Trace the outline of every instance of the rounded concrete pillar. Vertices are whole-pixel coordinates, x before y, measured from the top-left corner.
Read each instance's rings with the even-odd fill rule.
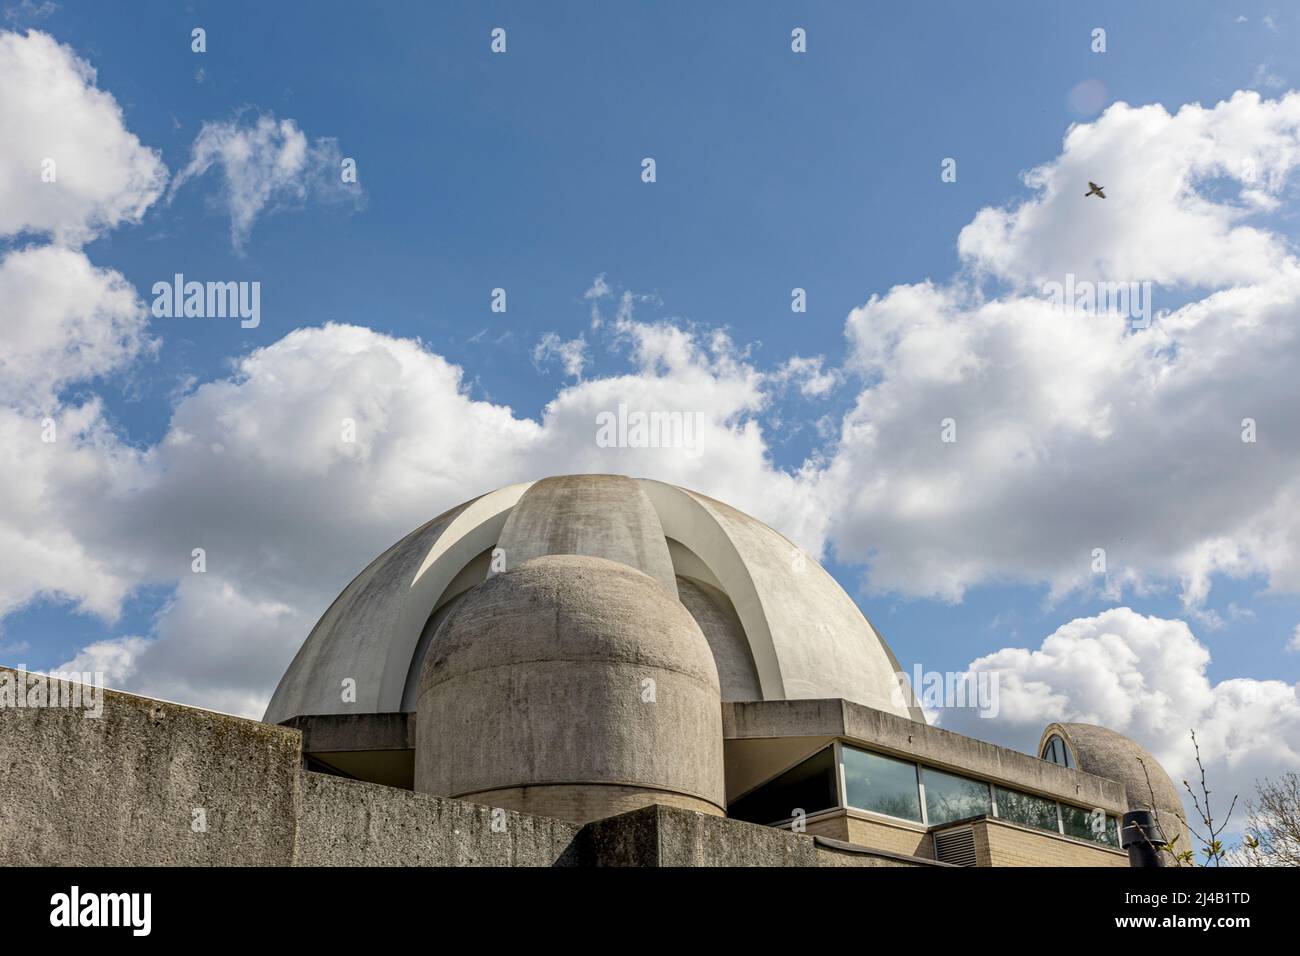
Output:
[[[719,678],[709,644],[690,613],[653,578],[624,564],[590,556],[556,555],[531,559],[469,591],[434,633],[421,673],[418,701],[415,782],[416,790],[583,823],[658,802],[722,816],[725,803]]]

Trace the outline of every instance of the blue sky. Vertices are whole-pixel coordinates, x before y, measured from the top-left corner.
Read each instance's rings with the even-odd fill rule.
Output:
[[[543,334],[589,340],[584,382],[627,373],[629,348],[593,330],[586,291],[601,274],[614,291],[637,295],[636,320],[702,331],[723,326],[748,365],[772,373],[792,355],[823,357],[827,368],[847,366],[846,317],[896,285],[950,282],[971,264],[958,253],[958,236],[983,208],[1013,208],[1035,196],[1021,174],[1058,158],[1070,124],[1092,122],[1112,103],[1212,106],[1246,88],[1276,97],[1299,80],[1296,13],[1279,4],[1161,3],[1042,4],[620,3],[307,4],[66,2],[47,14],[11,3],[5,27],[43,31],[87,61],[122,110],[123,124],[175,174],[186,166],[204,123],[247,124],[262,114],[292,120],[311,142],[324,138],[357,162],[363,198],[318,195],[263,208],[242,248],[235,248],[215,169],[151,203],[139,222],[99,231],[82,249],[96,267],[118,271],[147,303],[152,283],[172,277],[262,282],[261,326],[152,319],[159,350],[109,374],[65,382],[58,399],[72,405],[97,395],[117,442],[144,455],[168,435],[178,403],[200,385],[229,377],[236,361],[300,329],[340,321],[420,343],[463,370],[467,394],[536,421],[571,379],[533,354]],[[826,535],[826,563],[907,663],[948,671],[1004,647],[1034,647],[1059,626],[1122,604],[1158,618],[1185,619],[1211,654],[1208,679],[1299,680],[1300,655],[1284,649],[1300,619],[1300,597],[1259,569],[1218,575],[1191,617],[1179,581],[1162,566],[1118,599],[1086,588],[1051,597],[1050,575],[977,574],[957,601],[872,587],[863,563],[837,560],[835,534]],[[0,643],[10,661],[53,667],[94,642],[153,633],[176,595],[165,575],[140,574],[115,617],[79,610],[75,594],[40,588],[3,618]],[[853,410],[861,390],[850,383],[824,394],[777,393],[759,414],[771,470],[791,474],[834,453],[824,427]],[[1266,220],[1281,243],[1295,237],[1296,222],[1285,201]],[[1199,298],[1195,283],[1167,284],[1166,308]],[[987,274],[978,280],[987,297],[1011,294],[1014,282]],[[807,288],[808,314],[790,313],[790,289]],[[490,289],[508,289],[508,314],[489,311]],[[489,52],[489,30],[507,28],[508,53]],[[1071,99],[1082,83],[1103,92],[1092,108]],[[791,54],[790,29],[807,28],[808,54]],[[939,180],[944,157],[958,159],[957,183]],[[658,182],[641,183],[640,161],[654,156]],[[190,30],[206,29],[207,53],[190,51]],[[1091,52],[1090,32],[1106,29],[1106,53]],[[41,235],[36,228],[10,237],[14,249]]]

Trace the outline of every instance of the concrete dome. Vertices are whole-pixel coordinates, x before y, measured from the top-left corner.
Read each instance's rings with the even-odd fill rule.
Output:
[[[721,715],[717,670],[707,640],[685,607],[651,577],[622,563],[587,556],[562,555],[535,557],[473,589],[442,621],[429,645],[419,682],[414,787],[419,791],[583,823],[658,802],[721,815],[725,804]]]
[[[1179,791],[1161,765],[1145,748],[1118,732],[1102,726],[1082,723],[1053,723],[1046,728],[1040,741],[1038,753],[1042,754],[1047,741],[1054,735],[1061,737],[1070,749],[1075,766],[1084,771],[1119,782],[1124,786],[1129,810],[1152,809],[1167,840],[1180,834],[1175,850],[1181,851],[1189,848],[1189,837],[1184,822],[1184,809]]]
[[[314,628],[279,683],[263,719],[277,724],[298,716],[414,712],[422,664],[435,633],[456,603],[500,570],[516,568],[533,557],[570,554],[601,558],[642,571],[692,614],[705,635],[720,676],[722,700],[845,699],[922,722],[925,717],[896,676],[901,669],[888,646],[851,599],[816,561],[764,523],[704,495],[662,482],[611,475],[575,475],[508,486],[462,504],[417,529],[379,556],[342,592]],[[342,680],[355,680],[356,701],[343,702],[339,690]]]

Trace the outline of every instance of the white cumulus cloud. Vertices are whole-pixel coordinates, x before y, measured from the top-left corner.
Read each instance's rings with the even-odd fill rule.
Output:
[[[135,289],[116,271],[95,268],[81,252],[58,246],[16,249],[0,259],[0,351],[0,400],[16,407],[52,408],[58,390],[68,383],[85,381],[121,370],[158,345],[149,334],[147,312]]]
[[[962,233],[962,251],[976,270],[989,269],[1022,289],[991,299],[967,281],[902,285],[872,297],[848,317],[849,369],[858,374],[862,391],[843,423],[827,476],[844,497],[835,545],[840,556],[869,563],[872,589],[957,600],[974,584],[997,581],[1046,582],[1058,593],[1084,587],[1117,597],[1126,586],[1176,580],[1190,608],[1205,601],[1215,574],[1264,576],[1274,591],[1300,592],[1300,420],[1295,415],[1294,369],[1300,361],[1300,265],[1286,236],[1245,220],[1265,204],[1242,199],[1249,191],[1279,203],[1300,152],[1300,93],[1270,101],[1242,92],[1212,108],[1113,107],[1094,123],[1072,127],[1062,156],[1030,174],[1039,196],[1008,211],[984,209]],[[1137,329],[1121,314],[1060,309],[1025,287],[1072,272],[1082,281],[1143,279],[1208,287],[1209,291]],[[1107,200],[1082,199],[1089,177],[1107,186]],[[1106,550],[1106,571],[1093,568],[1097,548]],[[941,441],[947,419],[954,421],[955,441]],[[1114,172],[1088,171],[1104,158]]]
[[[0,199],[0,236],[47,235],[59,243],[80,244],[115,226],[139,221],[164,188],[167,172],[156,151],[144,147],[125,127],[121,108],[110,94],[97,88],[95,70],[69,47],[40,32],[17,33],[0,30]]]
[[[984,719],[967,709],[944,710],[941,724],[947,728],[1032,751],[1045,725],[1055,721],[1101,724],[1130,737],[1150,750],[1185,795],[1182,780],[1187,779],[1200,795],[1191,731],[1195,732],[1220,817],[1234,793],[1245,799],[1253,794],[1254,780],[1294,769],[1300,761],[1300,688],[1281,681],[1237,678],[1214,682],[1206,674],[1212,655],[1184,621],[1141,615],[1124,606],[1094,616],[1072,620],[1044,639],[1038,648],[1006,648],[971,662],[969,672],[998,674],[998,715]]]
[[[959,235],[959,250],[969,265],[1019,285],[1037,286],[1072,273],[1086,280],[1147,281],[1174,286],[1205,287],[1265,281],[1285,263],[1286,253],[1273,235],[1252,222],[1252,215],[1276,207],[1285,181],[1300,159],[1300,93],[1291,92],[1276,100],[1262,100],[1258,93],[1242,91],[1211,108],[1189,103],[1171,115],[1163,107],[1114,104],[1094,122],[1071,127],[1060,156],[1024,175],[1035,196],[1008,209],[984,208]],[[1085,197],[1090,180],[1103,186],[1107,198]]]

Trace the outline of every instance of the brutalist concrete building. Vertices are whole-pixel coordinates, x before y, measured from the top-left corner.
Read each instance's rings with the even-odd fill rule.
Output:
[[[583,474],[551,478],[492,491],[432,519],[375,559],[326,610],[279,683],[262,723],[122,694],[110,694],[99,721],[51,708],[0,709],[0,854],[1,862],[600,865],[1128,866],[1118,830],[1125,811],[1150,809],[1167,835],[1183,834],[1179,796],[1158,762],[1133,742],[1100,726],[1062,723],[1046,727],[1036,756],[928,726],[887,643],[828,573],[776,531],[714,499],[667,483]],[[88,835],[83,823],[97,814],[102,826]]]

